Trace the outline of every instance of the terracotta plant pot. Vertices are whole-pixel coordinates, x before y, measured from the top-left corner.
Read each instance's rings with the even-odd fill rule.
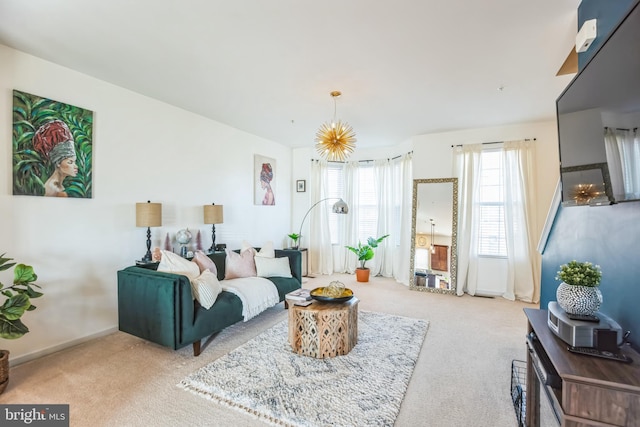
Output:
[[[356,276],[357,282],[368,282],[369,280],[369,276],[370,272],[369,268],[357,268],[356,271]]]
[[[8,384],[9,380],[9,350],[0,350],[0,394],[2,394],[6,388]]]

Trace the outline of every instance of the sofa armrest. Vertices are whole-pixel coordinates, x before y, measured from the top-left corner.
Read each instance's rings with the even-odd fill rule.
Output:
[[[186,345],[182,341],[182,334],[184,323],[192,323],[194,316],[194,304],[189,280],[186,276],[167,273],[133,266],[117,272],[118,278],[118,317],[120,330],[156,343],[176,349]]]

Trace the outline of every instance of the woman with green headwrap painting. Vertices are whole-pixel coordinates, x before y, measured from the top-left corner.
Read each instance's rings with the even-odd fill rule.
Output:
[[[76,164],[76,156],[73,137],[67,125],[60,120],[53,120],[42,125],[36,132],[33,138],[33,146],[36,151],[54,167],[54,171],[44,184],[45,190],[45,196],[58,197],[67,197],[63,183],[64,179],[68,176],[75,177],[78,172],[78,168]]]

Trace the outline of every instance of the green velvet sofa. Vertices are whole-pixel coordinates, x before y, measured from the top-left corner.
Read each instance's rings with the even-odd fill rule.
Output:
[[[118,280],[118,308],[119,330],[164,346],[176,349],[192,344],[195,357],[201,353],[201,339],[216,333],[233,324],[242,320],[242,303],[239,297],[230,292],[222,291],[213,306],[207,310],[193,299],[190,282],[186,276],[156,271],[151,268],[131,266],[117,272]],[[275,250],[276,257],[288,257],[293,278],[276,277],[268,278],[274,283],[278,290],[280,302],[284,301],[286,294],[301,287],[301,252],[296,250]],[[226,254],[221,252],[207,255],[216,263],[218,280],[224,280]]]

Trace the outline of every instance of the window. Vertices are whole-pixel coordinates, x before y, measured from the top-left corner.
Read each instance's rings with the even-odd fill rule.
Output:
[[[343,165],[340,163],[328,163],[327,178],[327,197],[334,198],[344,198],[344,180]],[[340,236],[342,221],[338,221],[338,215],[332,214],[332,207],[336,200],[331,200],[327,204],[329,223],[329,227],[332,244],[338,244],[338,236]]]
[[[358,221],[358,238],[361,242],[365,242],[367,238],[376,234],[377,222],[377,201],[373,165],[368,163],[361,163],[358,168],[358,180],[359,194],[355,196],[357,200],[359,220]],[[335,198],[344,198],[344,172],[342,163],[328,163],[328,197]],[[327,203],[329,223],[332,244],[338,244],[341,229],[343,222],[339,220],[339,216],[331,213],[332,209],[333,203]],[[355,208],[350,205],[350,209]]]
[[[504,213],[504,166],[502,150],[487,150],[481,152],[480,163],[480,174],[479,193],[477,201],[478,221],[478,255],[492,257],[507,257],[506,247]]]

